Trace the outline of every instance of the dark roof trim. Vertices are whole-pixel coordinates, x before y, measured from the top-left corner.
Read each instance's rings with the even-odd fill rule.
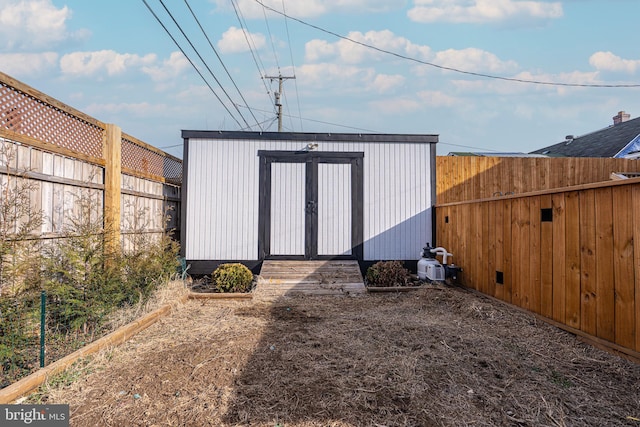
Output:
[[[381,134],[359,133],[310,133],[288,132],[255,132],[233,131],[210,131],[182,130],[182,138],[187,139],[214,139],[257,140],[306,141],[354,142],[378,143],[438,143],[438,135],[432,134]]]

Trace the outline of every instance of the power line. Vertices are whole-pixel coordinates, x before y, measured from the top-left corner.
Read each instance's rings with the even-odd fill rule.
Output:
[[[301,24],[333,36],[370,49],[402,59],[433,67],[444,70],[462,74],[491,79],[514,82],[531,84],[566,87],[601,88],[633,88],[640,87],[640,84],[584,84],[542,81],[525,79],[512,78],[468,71],[436,64],[390,51],[353,39],[291,16],[277,10],[266,5],[259,0],[253,0],[264,8],[293,20]]]
[[[284,19],[289,49],[290,56],[293,70],[293,75],[296,75],[295,65],[293,57],[292,45],[289,30],[288,23],[286,15],[285,2],[286,1],[282,0],[282,9],[284,13]],[[294,85],[296,96],[298,111],[298,115],[301,116],[301,110],[299,94],[297,83],[297,80],[294,80]],[[300,120],[301,131],[303,129],[302,120]]]
[[[184,50],[162,22],[154,11],[150,7],[146,0],[142,0],[143,2],[150,12],[162,27],[172,40],[194,69],[200,76],[204,82],[228,113],[238,125],[240,127],[242,126],[235,116],[234,116],[226,105],[218,95],[212,87],[204,76],[185,52]]]
[[[202,26],[199,20],[193,11],[187,0],[184,0],[185,3],[206,39],[222,66],[227,75],[233,84],[244,103],[248,106],[248,103],[242,94],[236,83],[231,75],[228,70],[218,52],[215,48],[209,37]],[[251,108],[249,110],[254,120],[261,130],[261,127]]]
[[[227,98],[234,106],[236,110],[241,117],[247,127],[251,127],[250,126],[236,105],[222,85],[217,78],[207,63],[200,54],[197,48],[193,44],[182,28],[178,23],[172,14],[168,9],[165,4],[163,0],[159,0],[159,1],[167,13],[168,14],[189,44],[216,82]]]
[[[283,115],[291,118],[303,120],[318,123],[355,130],[367,132],[372,133],[383,133],[379,131],[362,128],[338,124],[336,123],[328,122],[315,119],[311,119],[287,114],[283,114]],[[264,112],[271,113],[267,110],[263,110],[256,109],[254,110]],[[238,106],[244,108],[244,106]],[[276,119],[277,121],[277,116]]]
[[[257,49],[249,31],[248,32],[248,27],[244,21],[244,16],[239,8],[236,4],[236,0],[230,0],[233,7],[240,26],[242,30],[246,40],[254,62],[256,66],[261,77],[266,75],[266,69],[263,64]],[[261,79],[265,88],[266,92],[269,97],[272,104],[275,103],[271,96],[271,92],[264,79]]]
[[[270,8],[269,8],[262,3],[258,2],[259,3],[263,6],[263,13],[266,26],[269,36],[269,38],[274,56],[275,61],[278,69],[278,71],[280,71],[280,67],[277,54],[275,47],[273,36],[272,36],[269,24],[266,13],[266,9],[274,10]]]

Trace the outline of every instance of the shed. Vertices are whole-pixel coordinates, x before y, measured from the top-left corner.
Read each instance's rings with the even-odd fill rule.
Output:
[[[416,261],[425,242],[434,243],[435,167],[437,135],[401,134],[307,133],[182,130],[184,143],[181,230],[181,251],[195,274],[209,274],[219,264],[225,262],[241,262],[256,271],[265,259],[305,260],[348,259],[358,260],[361,266],[380,260]]]

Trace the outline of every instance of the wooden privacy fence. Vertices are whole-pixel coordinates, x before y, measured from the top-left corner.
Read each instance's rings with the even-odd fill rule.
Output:
[[[640,245],[640,178],[634,178],[492,199],[437,205],[437,242],[454,254],[453,261],[464,269],[460,277],[462,284],[545,317],[603,342],[640,359]]]
[[[469,200],[474,200],[493,197],[497,195],[515,194],[566,187],[610,180],[611,172],[640,172],[640,161],[636,160],[605,158],[546,158],[512,157],[439,156],[436,160],[437,176],[437,202],[441,204]]]
[[[108,224],[121,224],[113,229],[111,241],[118,242],[126,248],[131,242],[130,233],[161,233],[166,230],[162,215],[168,211],[169,221],[166,227],[175,230],[179,239],[180,188],[182,179],[182,164],[181,160],[122,132],[118,126],[103,123],[32,88],[0,72],[0,144],[5,155],[0,160],[0,184],[11,174],[17,174],[33,183],[30,201],[33,209],[44,213],[44,222],[38,232],[40,238],[55,237],[65,229],[67,219],[74,216],[74,200],[87,195]]]

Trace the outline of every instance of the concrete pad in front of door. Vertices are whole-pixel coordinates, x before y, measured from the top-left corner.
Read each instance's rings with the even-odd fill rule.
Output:
[[[256,296],[268,298],[299,294],[318,295],[346,295],[366,293],[363,278],[357,261],[346,260],[342,261],[301,261],[265,260],[262,266],[255,291]]]

